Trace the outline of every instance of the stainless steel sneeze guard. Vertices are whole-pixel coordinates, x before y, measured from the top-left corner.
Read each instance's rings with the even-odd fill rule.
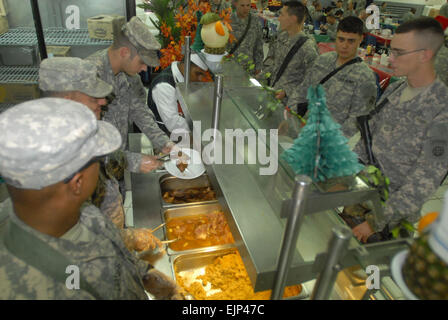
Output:
[[[284,231],[284,222],[279,217],[282,201],[286,199],[291,192],[293,183],[281,168],[276,175],[260,177],[257,170],[258,165],[222,164],[215,164],[206,165],[207,173],[225,213],[229,218],[229,225],[250,277],[256,291],[272,289],[277,266],[277,260]],[[211,127],[211,116],[213,105],[213,95],[214,85],[210,83],[190,83],[187,94],[184,84],[178,84],[177,93],[181,98],[181,107],[189,116],[190,124],[194,121],[200,121],[200,131],[194,131],[199,140],[203,132]],[[303,256],[296,250],[285,285],[297,284],[315,278],[315,272],[313,268],[314,252],[325,252],[327,240],[317,240],[309,244],[312,248],[308,248],[304,253],[309,262],[305,262]],[[246,119],[242,116],[224,88],[221,111],[220,126],[222,133],[227,128],[239,128],[243,130],[250,129]],[[299,242],[303,241],[305,237],[311,237],[310,233],[304,232],[299,237]],[[276,194],[277,200],[269,197],[269,193]],[[201,141],[205,151],[208,141]],[[323,239],[329,238],[322,235]]]
[[[277,171],[271,175],[260,175],[259,170],[262,163],[248,164],[251,150],[247,148],[242,150],[233,145],[233,152],[243,154],[244,164],[224,164],[224,156],[221,163],[205,163],[206,172],[229,224],[230,229],[235,239],[235,246],[239,251],[247,270],[255,291],[273,289],[282,239],[285,231],[286,215],[282,215],[282,208],[288,207],[294,185],[294,172],[279,158]],[[308,203],[306,213],[303,219],[286,280],[286,285],[292,285],[316,279],[323,268],[329,241],[333,234],[332,229],[343,223],[333,209],[329,210],[321,205]],[[249,81],[242,80],[237,84],[231,81],[233,74],[224,74],[224,85],[219,126],[222,135],[226,129],[240,128],[242,131],[278,128],[279,117],[276,113],[259,120],[253,112],[265,107],[265,99],[255,99],[259,95],[264,97],[261,89],[251,86]],[[185,84],[177,84],[176,92],[187,121],[192,129],[195,149],[204,154],[210,151],[208,147],[212,139],[204,133],[212,126],[213,97],[214,83],[193,83],[188,84],[188,91]],[[162,222],[159,179],[167,172],[146,174],[132,174],[132,180],[134,223],[136,227],[156,227]],[[407,247],[408,242],[401,240],[362,246],[353,236],[349,241],[347,252],[340,262],[341,268],[357,265],[365,266],[374,263],[390,263],[390,258],[397,252]],[[356,194],[359,200],[369,200],[373,195],[372,190],[356,188],[352,196]],[[175,255],[160,261],[158,267],[172,275],[171,265]],[[311,202],[319,203],[319,194],[313,185],[310,197]],[[328,194],[324,194],[333,204],[340,205],[346,204],[337,195],[334,199]],[[279,155],[293,140],[291,134],[279,148]],[[267,139],[258,143],[263,143],[268,153],[274,150]],[[131,151],[139,151],[138,147],[130,141]],[[343,195],[343,199],[350,198],[350,191]]]

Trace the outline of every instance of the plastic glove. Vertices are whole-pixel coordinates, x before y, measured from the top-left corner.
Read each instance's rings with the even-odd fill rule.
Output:
[[[143,283],[146,290],[153,295],[156,299],[161,300],[185,300],[184,290],[165,274],[153,268],[148,271],[143,278]]]
[[[171,152],[172,151],[176,151],[178,150],[174,150],[172,149],[176,147],[176,144],[172,141],[168,141],[162,149],[162,153],[165,154],[167,154]]]
[[[153,235],[150,229],[136,228],[128,228],[122,230],[122,237],[125,244],[127,248],[131,251],[135,250],[136,251],[153,250],[157,248],[155,247],[163,248],[163,245],[158,238]]]
[[[162,165],[162,162],[157,160],[158,159],[154,156],[144,155],[143,154],[142,159],[140,166],[140,172],[143,173],[147,173],[152,171],[155,170]]]
[[[136,251],[151,250],[155,249],[156,247],[163,248],[163,245],[157,237],[153,235],[150,229],[134,229],[135,237],[134,244],[134,248]]]

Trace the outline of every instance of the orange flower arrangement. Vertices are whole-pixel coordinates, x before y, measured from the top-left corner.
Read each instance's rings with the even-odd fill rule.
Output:
[[[235,36],[232,33],[231,23],[231,19],[232,9],[230,8],[226,8],[221,11],[219,15],[221,18],[223,22],[229,30],[230,32],[229,38],[229,42],[231,43],[236,40]]]
[[[175,16],[176,23],[175,27],[179,29],[180,33],[178,37],[173,36],[173,31],[171,27],[167,26],[165,22],[162,22],[160,26],[160,32],[163,37],[170,40],[169,44],[164,48],[161,49],[160,67],[157,67],[163,69],[171,65],[172,61],[179,61],[183,59],[182,49],[181,49],[184,44],[185,36],[189,36],[193,39],[195,39],[198,21],[197,20],[196,12],[199,11],[204,14],[210,11],[210,4],[207,2],[201,2],[197,3],[193,0],[188,0],[188,5],[185,9],[180,5]],[[226,9],[221,11],[220,16],[222,19],[224,24],[231,30],[230,24],[231,8]],[[233,41],[235,38],[231,33],[229,41]],[[209,76],[207,81],[211,81],[211,76]]]

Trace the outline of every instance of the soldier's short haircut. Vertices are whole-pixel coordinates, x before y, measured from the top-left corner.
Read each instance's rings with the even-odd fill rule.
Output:
[[[113,41],[112,48],[115,50],[120,48],[123,47],[130,49],[131,54],[130,59],[134,58],[137,54],[137,50],[133,44],[132,44],[122,30],[118,34],[114,35],[114,39]]]
[[[44,98],[63,98],[67,96],[73,96],[75,93],[75,91],[45,91],[41,90],[41,97]]]
[[[343,15],[343,11],[339,9],[335,11],[334,15],[337,16],[342,16]]]
[[[297,22],[299,23],[303,22],[305,17],[308,13],[306,6],[301,3],[302,2],[296,1],[288,1],[283,3],[283,5],[288,7],[287,11],[289,15],[293,15],[297,17]]]
[[[341,20],[338,24],[337,31],[340,31],[348,33],[355,33],[361,35],[363,35],[363,24],[364,22],[359,18],[354,16],[350,16]]]
[[[417,39],[420,45],[427,49],[431,49],[434,53],[434,57],[443,44],[444,40],[444,32],[442,27],[438,21],[433,18],[427,17],[423,17],[411,20],[410,20],[402,24],[396,29],[395,33],[398,34],[413,32]]]

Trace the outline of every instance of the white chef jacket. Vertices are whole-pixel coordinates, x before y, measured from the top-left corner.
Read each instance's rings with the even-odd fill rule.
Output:
[[[175,87],[172,87],[169,83],[163,82],[158,84],[153,88],[151,93],[153,101],[156,105],[157,109],[162,120],[167,129],[171,132],[175,129],[180,129],[185,132],[185,131],[189,132],[190,130],[188,125],[186,119],[179,114],[178,109],[178,99]],[[184,77],[180,71],[178,67],[178,62],[173,62],[171,65],[172,74],[176,83],[184,83]]]

